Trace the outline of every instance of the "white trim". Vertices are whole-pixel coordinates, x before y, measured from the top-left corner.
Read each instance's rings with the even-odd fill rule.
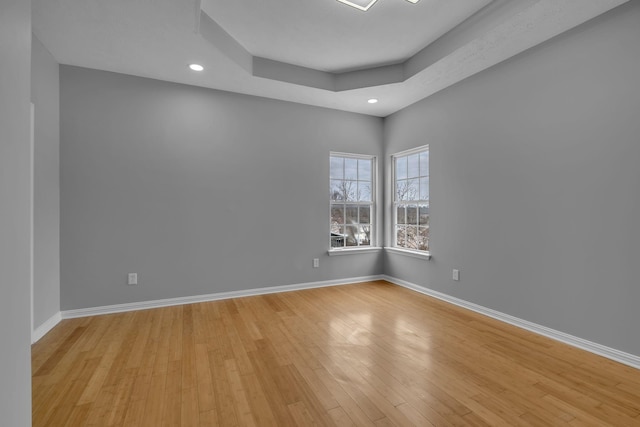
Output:
[[[149,301],[64,311],[57,313],[36,329],[32,335],[32,343],[36,342],[59,323],[62,319],[66,319],[147,309],[250,296],[342,285],[379,280],[385,280],[391,283],[441,300],[547,337],[638,369],[640,369],[640,356],[631,354],[574,336],[503,313],[406,281],[386,275],[372,275],[345,279],[340,279],[307,283],[219,293],[204,295]]]
[[[385,275],[383,275],[383,279],[395,284],[406,288],[479,313],[509,324],[516,326],[561,342],[604,357],[638,369],[640,369],[640,356],[635,355],[628,353],[593,342],[525,320],[500,312],[418,285],[399,279]]]
[[[332,249],[327,252],[329,256],[337,256],[357,254],[366,253],[377,252],[383,249],[382,247],[351,247],[353,248],[336,249]]]
[[[402,255],[415,258],[422,259],[430,260],[431,256],[430,252],[410,250],[402,248],[392,247],[384,247],[384,250],[388,252]]]
[[[372,275],[359,277],[305,283],[271,287],[217,293],[201,295],[129,303],[62,311],[62,319],[66,319],[108,314],[156,308],[179,305],[243,297],[285,292],[325,287],[343,285],[384,279],[382,275]]]
[[[62,316],[61,312],[58,312],[38,327],[32,332],[31,343],[33,344],[38,341],[52,329],[62,320]]]
[[[418,153],[425,151],[429,151],[429,143],[424,145],[412,148],[399,152],[395,153],[391,155],[392,159],[396,157],[402,157]]]
[[[376,155],[365,154],[355,153],[340,152],[334,151],[330,151],[329,154],[330,157],[334,156],[337,157],[344,157],[357,159],[368,160],[376,159]]]
[[[367,160],[371,161],[371,201],[348,201],[344,200],[340,201],[334,201],[329,198],[329,231],[331,228],[331,211],[334,205],[346,207],[346,204],[370,207],[370,223],[369,225],[371,229],[370,244],[377,244],[379,237],[378,232],[381,228],[378,212],[379,207],[378,180],[378,159],[376,155],[370,155],[349,153],[329,151],[329,161],[331,162],[331,157],[338,157],[362,160]],[[329,166],[329,189],[331,189],[331,183],[333,180],[331,177],[331,164]],[[331,246],[331,236],[329,242],[330,251],[334,250]],[[343,181],[345,180],[343,175]]]
[[[397,214],[399,205],[418,205],[418,216],[416,225],[420,226],[419,222],[420,210],[419,206],[426,204],[430,212],[430,199],[420,199],[421,193],[419,190],[418,199],[412,200],[397,200],[397,191],[396,160],[399,158],[408,157],[415,154],[427,153],[429,157],[427,168],[427,176],[421,175],[419,170],[418,177],[409,178],[407,169],[407,178],[401,179],[407,181],[411,179],[418,179],[420,182],[423,178],[427,178],[428,184],[429,198],[430,196],[430,160],[431,156],[429,143],[421,146],[395,153],[390,156],[390,168],[392,213],[391,214],[391,235],[392,249],[406,249],[404,248],[397,248],[397,231],[396,227],[401,225],[410,226],[412,224],[398,224]],[[426,259],[431,259],[429,254]],[[429,231],[429,225],[425,226]],[[413,252],[409,248],[408,251]],[[411,256],[407,253],[404,254]]]

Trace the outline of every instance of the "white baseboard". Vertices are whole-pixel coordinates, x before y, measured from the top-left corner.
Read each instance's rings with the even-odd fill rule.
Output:
[[[113,305],[62,311],[62,319],[66,319],[124,312],[147,309],[211,301],[250,296],[293,291],[308,289],[342,285],[378,280],[384,279],[382,275],[374,275],[351,278],[323,281],[252,289],[183,297],[146,301]]]
[[[383,280],[470,310],[584,350],[613,360],[635,368],[640,369],[640,357],[596,343],[522,319],[470,302],[387,275],[373,275],[344,279],[340,279],[244,290],[174,298],[104,306],[64,311],[57,313],[31,333],[34,344],[63,319],[83,317],[132,311],[203,302],[292,291],[350,284],[379,280]]]
[[[467,309],[468,309],[504,322],[570,345],[607,358],[638,369],[640,369],[640,356],[638,356],[599,344],[559,331],[531,322],[500,312],[433,290],[399,279],[389,276],[383,275],[383,279],[389,282]]]
[[[31,343],[33,344],[40,340],[43,336],[56,326],[62,319],[61,312],[58,312],[38,327],[32,331],[31,339]]]

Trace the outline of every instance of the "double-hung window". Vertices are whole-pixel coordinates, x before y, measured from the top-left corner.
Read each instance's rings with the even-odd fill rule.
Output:
[[[428,146],[423,146],[418,148],[399,153],[392,157],[394,197],[393,202],[393,247],[413,251],[418,251],[428,253],[429,249],[429,153]]]
[[[330,250],[345,248],[372,247],[375,237],[374,223],[375,207],[375,157],[362,155],[339,153],[332,153],[330,155]]]

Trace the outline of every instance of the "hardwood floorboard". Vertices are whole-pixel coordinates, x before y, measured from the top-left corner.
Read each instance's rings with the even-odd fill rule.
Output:
[[[575,426],[640,426],[640,371],[481,315],[382,281],[225,300],[63,321],[32,347],[33,426],[203,426]]]

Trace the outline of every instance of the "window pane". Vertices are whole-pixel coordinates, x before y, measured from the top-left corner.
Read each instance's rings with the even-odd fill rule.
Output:
[[[419,208],[419,217],[418,222],[419,220],[419,225],[421,225],[425,226],[429,224],[429,209],[428,205],[420,205]]]
[[[396,227],[396,245],[399,247],[406,247],[406,226],[400,225]]]
[[[372,162],[371,160],[367,160],[359,159],[358,162],[358,179],[364,181],[371,181],[372,176],[371,173],[371,168]]]
[[[345,241],[344,226],[340,226],[335,229],[335,231],[333,226],[331,229],[331,247],[333,248],[340,247],[344,247],[345,245]]]
[[[345,224],[354,224],[358,222],[358,206],[356,205],[347,205],[345,211]]]
[[[396,223],[399,224],[406,224],[406,206],[404,205],[398,205],[397,208],[397,212]]]
[[[332,223],[330,227],[330,231],[332,235],[335,234],[341,234],[341,229],[342,225],[337,225],[339,224]]]
[[[370,224],[370,206],[360,206],[359,211],[359,223],[362,224]]]
[[[418,179],[405,179],[407,180],[398,181],[396,184],[396,200],[402,201],[403,200],[418,200]]]
[[[356,225],[346,225],[345,227],[346,241],[346,246],[357,246],[358,244],[358,226]]]
[[[330,228],[331,230],[331,234],[342,234],[342,229],[343,225],[334,223],[332,223]]]
[[[341,204],[340,206],[332,206],[331,211],[331,218],[332,232],[333,230],[333,225],[335,224],[340,225],[345,223],[344,220],[344,208]]]
[[[427,151],[420,153],[420,176],[425,176],[429,175],[429,153],[430,152]]]
[[[429,200],[429,177],[422,177],[424,178],[420,178],[420,200]]]
[[[358,166],[358,160],[356,159],[350,158],[346,158],[344,159],[345,165],[345,179],[352,180],[356,180],[357,178]]]
[[[343,192],[345,196],[345,200],[350,201],[357,201],[357,181],[343,181]]]
[[[428,234],[429,236],[429,228],[427,227],[419,227],[418,244],[418,248],[419,250],[428,251],[429,249]]]
[[[408,177],[411,178],[416,178],[418,177],[420,173],[419,164],[419,154],[416,154],[408,156]]]
[[[418,210],[417,205],[409,205],[411,206],[407,206],[406,210],[407,214],[407,224],[413,225],[417,225],[418,217]]]
[[[344,186],[344,182],[340,180],[331,180],[330,187],[330,200],[336,201],[343,200],[345,199]]]
[[[406,182],[406,196],[405,200],[418,200],[419,194],[419,180],[417,179],[411,179],[407,181]]]
[[[340,157],[330,157],[330,178],[333,179],[343,179],[343,169],[344,159]]]
[[[363,246],[370,246],[371,244],[371,226],[369,225],[363,225],[365,226],[361,226],[360,235],[360,245]]]
[[[396,183],[396,200],[400,201],[407,200],[408,200],[408,180],[398,180]]]
[[[371,184],[368,182],[359,181],[358,184],[358,200],[361,201],[370,201],[372,200],[371,193]]]
[[[406,248],[411,249],[418,249],[419,244],[418,243],[418,227],[414,226],[406,226]]]
[[[400,158],[396,158],[396,165],[395,169],[396,179],[400,180],[401,179],[406,179],[407,177],[407,157],[398,157]]]

